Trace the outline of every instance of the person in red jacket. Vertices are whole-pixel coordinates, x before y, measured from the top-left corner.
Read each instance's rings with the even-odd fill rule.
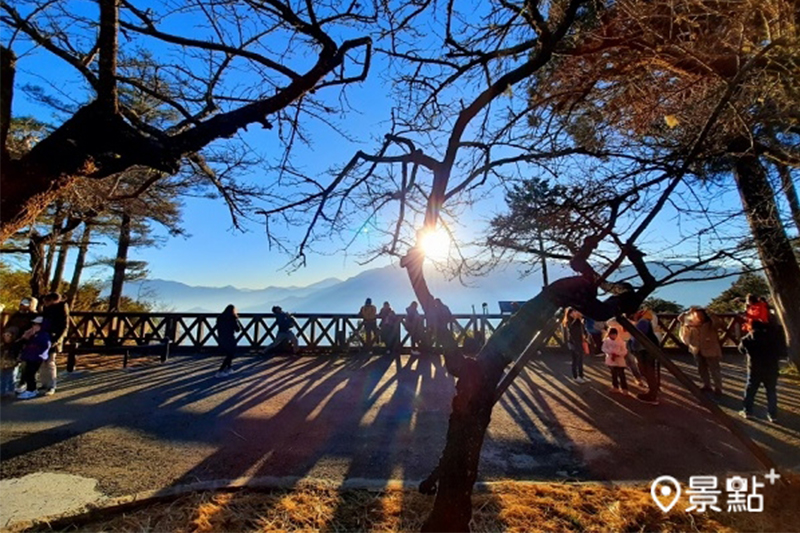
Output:
[[[742,329],[746,332],[752,331],[752,326],[754,322],[758,322],[766,324],[769,322],[769,305],[763,298],[749,293],[746,298],[745,323]]]

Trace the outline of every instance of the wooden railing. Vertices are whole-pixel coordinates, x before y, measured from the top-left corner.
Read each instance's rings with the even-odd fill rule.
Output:
[[[140,346],[155,342],[169,342],[173,349],[197,351],[218,346],[215,324],[216,314],[204,313],[126,313],[74,312],[71,316],[67,342],[78,345],[115,346]],[[296,324],[294,331],[303,351],[344,351],[357,345],[351,341],[361,325],[358,316],[350,314],[293,314]],[[237,337],[238,347],[257,349],[269,345],[275,338],[277,327],[274,314],[241,314],[239,318],[242,328]],[[507,319],[508,315],[490,314],[482,315],[456,314],[453,318],[452,330],[461,343],[468,335],[480,332],[487,338]],[[660,315],[659,322],[662,335],[661,346],[668,350],[684,350],[678,336],[679,326],[676,315]],[[721,338],[724,347],[734,347],[740,335],[740,315],[720,315],[726,325]],[[412,344],[405,325],[405,316],[401,315],[401,345],[406,352]],[[559,328],[545,345],[549,349],[564,348]],[[4,312],[0,323],[5,324],[9,315]]]

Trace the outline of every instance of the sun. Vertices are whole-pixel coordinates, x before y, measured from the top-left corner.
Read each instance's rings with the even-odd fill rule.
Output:
[[[449,235],[443,228],[437,228],[432,230],[422,230],[419,236],[418,243],[426,257],[435,261],[444,260],[448,258],[451,243]]]

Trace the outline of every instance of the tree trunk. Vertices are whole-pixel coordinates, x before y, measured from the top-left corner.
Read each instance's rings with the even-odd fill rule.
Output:
[[[14,52],[4,46],[0,46],[0,155],[0,167],[4,168],[9,159],[7,147],[7,139],[10,127],[11,119],[11,108],[13,97],[13,87],[15,75],[15,57]]]
[[[30,281],[31,295],[40,300],[44,295],[47,288],[47,281],[45,275],[45,238],[37,234],[32,234],[28,243],[29,259],[29,263],[31,274]]]
[[[92,224],[86,221],[81,239],[71,281],[66,298],[70,307],[72,308],[80,284],[80,280],[84,266],[86,256],[90,241],[91,235]]]
[[[798,232],[800,232],[800,200],[790,172],[787,166],[783,164],[778,164],[777,166],[782,186],[783,191],[787,199],[789,205],[792,218]]]
[[[62,282],[67,257],[70,247],[71,247],[72,231],[68,231],[61,237],[61,241],[53,275],[51,280],[50,287],[50,292],[57,292]]]
[[[445,345],[445,363],[449,372],[458,378],[449,421],[445,448],[438,464],[431,474],[418,487],[422,494],[436,494],[433,510],[422,527],[422,531],[468,531],[472,513],[471,497],[478,470],[480,453],[495,401],[495,392],[507,365],[524,352],[535,335],[551,321],[558,309],[570,304],[596,320],[606,320],[621,311],[628,313],[634,312],[652,289],[633,295],[619,295],[601,303],[596,297],[595,276],[583,276],[556,280],[526,303],[501,327],[492,335],[474,360],[458,353],[458,347],[452,337],[442,330],[435,333],[442,340],[450,339]],[[420,250],[413,248],[400,264],[406,269],[418,300],[429,307],[424,308],[426,314],[436,311],[436,303],[426,284],[422,268],[424,257]],[[579,266],[581,261],[572,261]]]
[[[765,170],[756,155],[734,148],[733,152],[741,154],[737,156],[733,169],[742,204],[769,283],[772,299],[779,318],[783,325],[790,357],[795,364],[800,368],[800,313],[797,306],[800,301],[800,267],[779,216],[774,194]]]
[[[98,70],[99,70],[97,91],[100,104],[109,117],[115,116],[118,112],[118,104],[116,79],[118,48],[119,14],[119,0],[100,0],[100,27],[98,40],[99,50]]]
[[[44,288],[50,285],[49,281],[51,277],[53,262],[57,245],[57,241],[62,232],[62,227],[64,220],[64,215],[61,201],[56,201],[55,210],[53,222],[50,235],[46,240],[47,244],[46,257],[44,267]]]
[[[471,497],[474,484],[477,478],[481,449],[494,405],[495,391],[507,365],[517,356],[523,352],[533,337],[554,315],[558,306],[543,293],[522,306],[507,323],[494,333],[475,359],[465,359],[460,371],[448,427],[446,445],[438,465],[431,476],[420,485],[420,491],[425,493],[437,492],[433,510],[421,529],[426,532],[437,532],[469,531],[472,510]]]
[[[114,272],[109,300],[109,311],[118,311],[124,283],[127,264],[127,258],[131,237],[131,217],[127,212],[123,212],[121,219],[117,253],[114,265]]]
[[[54,259],[56,246],[55,237],[51,237],[51,238],[47,240],[44,265],[43,272],[43,281],[45,289],[49,287],[51,276],[53,261]]]

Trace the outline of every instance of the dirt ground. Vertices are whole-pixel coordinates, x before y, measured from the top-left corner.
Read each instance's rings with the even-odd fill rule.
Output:
[[[60,472],[97,479],[100,492],[112,496],[209,480],[272,476],[329,480],[396,479],[412,482],[424,478],[436,464],[444,442],[454,383],[437,359],[413,357],[287,358],[240,358],[237,373],[226,379],[214,379],[218,358],[179,356],[164,364],[142,358],[126,371],[115,358],[81,358],[79,372],[62,377],[56,395],[27,401],[4,401],[0,407],[0,479],[16,478],[35,472]],[[609,392],[609,371],[600,359],[586,358],[588,384],[575,384],[568,378],[569,362],[567,355],[547,354],[529,365],[496,406],[481,458],[480,477],[484,480],[651,480],[666,473],[684,481],[691,475],[763,471],[730,433],[714,421],[671,376],[664,375],[662,405],[652,406]],[[780,424],[766,423],[763,394],[757,398],[756,419],[740,422],[781,468],[800,470],[800,381],[783,376],[779,384]],[[744,377],[743,358],[734,355],[724,362],[725,395],[719,403],[732,416],[739,410]],[[679,359],[681,367],[697,378],[688,358]]]

